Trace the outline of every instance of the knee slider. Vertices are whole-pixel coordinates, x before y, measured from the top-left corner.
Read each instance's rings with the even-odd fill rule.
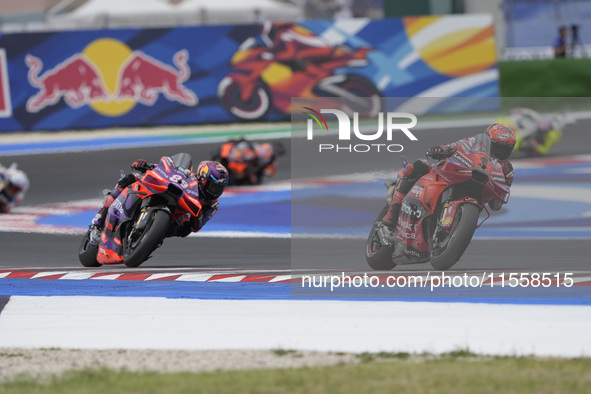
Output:
[[[117,185],[118,187],[123,188],[127,187],[133,183],[136,182],[136,178],[135,175],[130,173],[124,176],[118,180]]]
[[[413,164],[413,169],[409,177],[418,179],[419,178],[428,173],[430,169],[429,165],[424,161],[422,160],[416,160]]]
[[[411,172],[407,176],[403,176],[399,182],[397,190],[401,193],[405,195],[407,194],[418,179],[429,172],[430,168],[428,164],[421,160],[417,160],[412,164],[413,168]]]

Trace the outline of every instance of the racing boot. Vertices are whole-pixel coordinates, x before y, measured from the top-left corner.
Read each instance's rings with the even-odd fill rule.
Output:
[[[398,218],[401,207],[402,201],[404,199],[405,195],[398,190],[396,190],[393,195],[392,201],[389,209],[385,216],[383,217],[382,222],[385,226],[387,226],[389,230],[393,233],[397,225]]]
[[[89,228],[90,232],[89,239],[91,243],[100,244],[101,240],[101,235],[104,225],[108,209],[115,199],[110,191],[109,194],[106,195],[103,207],[100,209],[94,217]]]
[[[105,190],[105,199],[102,208],[97,213],[93,219],[89,229],[91,231],[89,239],[93,243],[100,244],[101,235],[104,225],[107,213],[109,208],[115,200],[121,193],[124,189],[136,181],[137,179],[134,174],[129,174],[119,179],[115,187],[112,191]]]
[[[428,173],[430,168],[429,165],[422,160],[418,160],[405,168],[402,173],[404,174],[401,179],[393,195],[390,208],[382,220],[383,224],[386,225],[392,233],[397,225],[398,217],[403,199],[420,177]]]

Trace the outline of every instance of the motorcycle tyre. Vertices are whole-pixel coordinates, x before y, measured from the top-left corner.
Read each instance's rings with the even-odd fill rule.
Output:
[[[439,256],[435,258],[431,256],[430,262],[433,268],[442,271],[449,269],[461,258],[472,238],[478,222],[478,218],[481,210],[475,205],[471,203],[466,203],[461,205],[456,213],[452,227],[448,236],[450,238],[444,251]]]
[[[376,219],[369,234],[365,247],[365,255],[366,261],[371,268],[375,270],[392,270],[396,265],[392,260],[392,255],[394,251],[394,246],[386,247],[382,245],[375,252],[371,252],[372,243],[377,229],[377,223],[385,216],[389,209],[389,205],[386,205],[382,210]]]
[[[253,91],[253,95],[250,96],[247,103],[239,99],[241,89],[240,85],[233,80],[224,90],[221,96],[221,101],[228,111],[238,118],[248,120],[257,120],[265,117],[271,108],[271,97],[266,86],[259,82]],[[243,106],[250,103],[254,99],[258,100],[257,108],[254,110],[244,109]],[[238,99],[233,99],[233,95],[237,95]],[[265,107],[263,107],[265,99],[267,103]]]
[[[157,247],[164,237],[170,223],[171,216],[168,212],[161,210],[155,210],[152,214],[153,217],[140,237],[139,244],[131,253],[127,254],[127,250],[124,250],[123,255],[123,262],[128,267],[137,267],[143,263]]]
[[[367,112],[362,111],[360,108],[351,108],[354,112],[358,112],[360,117],[373,117],[383,110],[384,106],[382,94],[372,82],[366,78],[355,74],[347,74],[345,80],[339,85],[344,89],[354,94],[359,93],[359,89],[364,92],[357,97],[371,98],[376,101],[374,106]]]
[[[79,260],[83,266],[88,267],[100,267],[102,264],[97,261],[98,245],[89,243],[90,231],[87,231],[80,245],[79,250]]]

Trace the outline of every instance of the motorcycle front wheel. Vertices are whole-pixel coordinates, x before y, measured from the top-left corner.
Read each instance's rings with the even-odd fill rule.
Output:
[[[163,239],[170,223],[170,214],[163,210],[155,210],[151,212],[145,228],[140,234],[131,234],[124,244],[123,259],[124,264],[129,267],[137,267],[143,263],[158,246]]]
[[[480,209],[475,205],[471,203],[465,203],[460,206],[457,211],[451,229],[443,237],[432,244],[430,262],[432,267],[438,270],[446,270],[452,267],[462,256],[471,240],[477,225]]]
[[[375,270],[392,270],[396,265],[392,260],[392,255],[394,251],[394,246],[385,246],[380,243],[378,234],[377,234],[380,224],[379,224],[388,211],[390,205],[386,205],[382,210],[376,219],[369,234],[365,248],[365,255],[366,261],[371,268]]]
[[[98,245],[91,243],[89,239],[90,235],[90,231],[87,231],[80,245],[79,250],[79,260],[83,266],[88,267],[98,267],[103,265],[97,261]]]

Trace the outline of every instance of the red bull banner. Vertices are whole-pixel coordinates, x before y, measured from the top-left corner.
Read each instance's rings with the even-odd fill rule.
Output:
[[[0,34],[0,131],[83,129],[124,126],[148,126],[232,122],[244,120],[278,121],[290,119],[291,97],[375,97],[378,110],[400,110],[415,96],[485,98],[499,96],[498,79],[491,17],[463,15],[376,20],[313,21],[302,23],[280,23],[187,27],[164,29],[133,29]],[[491,110],[491,100],[473,100],[464,108],[446,108],[448,101],[435,102],[424,112],[454,112]],[[392,101],[398,108],[383,108],[383,97],[407,98]]]

